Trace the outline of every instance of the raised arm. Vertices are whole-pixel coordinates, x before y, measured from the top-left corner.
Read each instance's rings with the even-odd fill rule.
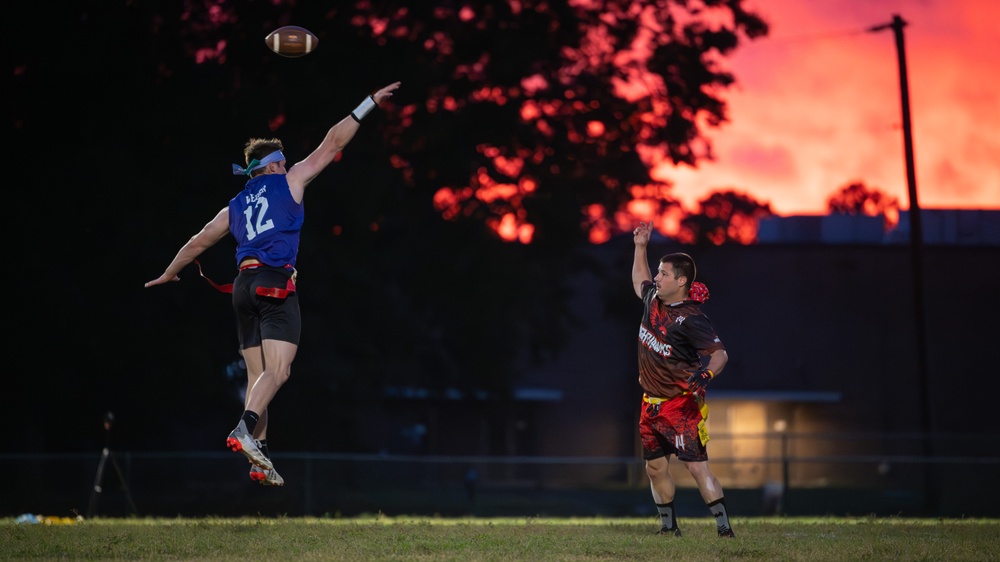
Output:
[[[351,140],[359,129],[361,120],[370,111],[384,100],[392,96],[394,91],[400,86],[400,82],[395,82],[382,88],[373,94],[365,98],[354,111],[329,129],[323,140],[318,147],[303,160],[293,165],[287,172],[287,180],[295,200],[301,202],[305,187],[327,166],[333,161],[336,156]]]
[[[181,248],[168,266],[159,277],[146,283],[145,288],[173,281],[179,281],[179,272],[188,265],[204,251],[218,242],[229,232],[229,216],[228,207],[225,207]]]
[[[639,298],[642,298],[642,283],[645,281],[652,281],[652,275],[649,266],[647,255],[647,247],[652,229],[652,224],[648,223],[640,222],[633,232],[635,245],[632,272],[632,280],[635,293]]]

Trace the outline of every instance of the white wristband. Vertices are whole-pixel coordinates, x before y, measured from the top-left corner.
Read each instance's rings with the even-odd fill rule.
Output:
[[[355,110],[351,112],[351,117],[357,122],[359,122],[377,105],[372,95],[368,95],[363,100]]]

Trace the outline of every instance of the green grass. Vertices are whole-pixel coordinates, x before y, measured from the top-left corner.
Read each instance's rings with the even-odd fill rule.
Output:
[[[358,518],[134,519],[97,518],[69,525],[19,524],[12,519],[0,520],[0,560],[118,560],[323,561],[408,560],[431,561],[490,561],[537,560],[541,561],[766,560],[838,561],[853,560],[959,561],[1000,560],[1000,519],[808,518],[739,518],[732,520],[737,539],[719,539],[711,518],[681,520],[683,538],[653,535],[658,526],[657,519],[549,519],[539,518],[453,519],[379,516]]]

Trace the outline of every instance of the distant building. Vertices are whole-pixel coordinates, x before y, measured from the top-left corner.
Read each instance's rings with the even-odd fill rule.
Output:
[[[923,241],[928,244],[986,246],[1000,246],[1000,211],[976,210],[921,210],[920,217],[922,225]],[[910,230],[910,212],[900,212],[900,220],[896,227],[885,234],[885,242],[891,244],[909,242]]]
[[[977,463],[944,468],[921,464],[924,426],[934,438],[934,453],[974,457],[997,446],[992,404],[1000,388],[995,369],[977,367],[977,350],[990,349],[998,335],[994,319],[1000,316],[1000,211],[923,211],[925,269],[936,273],[925,277],[926,341],[918,343],[907,212],[896,227],[885,232],[883,218],[847,215],[778,217],[761,221],[758,244],[690,247],[662,238],[650,242],[650,261],[675,250],[694,253],[702,279],[712,291],[705,308],[730,352],[730,363],[708,392],[714,470],[728,489],[762,488],[777,480],[796,488],[829,489],[850,485],[890,490],[920,487],[925,469],[949,483],[979,479]],[[569,343],[548,363],[525,369],[522,385],[563,391],[560,398],[535,409],[528,420],[532,446],[519,454],[606,456],[638,456],[636,330],[642,308],[631,287],[632,238],[626,235],[587,250],[591,262],[602,266],[591,275],[574,276],[575,329]],[[806,460],[785,468],[761,460],[787,455]],[[960,384],[974,392],[955,391],[955,372],[975,378]],[[579,478],[599,481],[596,467]],[[921,378],[920,356],[926,360],[927,378]]]
[[[902,211],[897,226],[885,231],[883,217],[842,214],[820,215],[777,216],[760,220],[757,243],[764,244],[907,244],[910,240],[910,211]],[[1000,211],[981,210],[925,209],[920,212],[923,234],[922,240],[925,244],[944,245],[1000,246]]]
[[[998,440],[994,411],[1000,383],[996,368],[981,359],[997,340],[996,318],[1000,317],[1000,211],[923,211],[926,271],[926,338],[918,341],[907,212],[896,227],[886,232],[882,218],[850,215],[777,217],[761,221],[758,245],[687,246],[655,235],[648,250],[650,261],[672,251],[692,252],[712,297],[704,306],[729,351],[730,362],[708,391],[710,447],[715,472],[728,493],[796,489],[800,509],[850,512],[858,507],[836,507],[855,490],[863,490],[864,510],[919,511],[926,482],[933,478],[943,497],[942,513],[967,513],[970,505],[996,506],[995,492],[986,485],[996,473]],[[375,420],[396,428],[400,438],[387,452],[447,456],[470,455],[536,459],[535,464],[499,463],[479,470],[478,483],[500,482],[532,491],[579,486],[645,489],[637,427],[641,393],[637,378],[636,336],[642,305],[631,289],[632,237],[627,234],[579,250],[591,268],[574,274],[571,285],[572,330],[566,345],[539,364],[525,360],[508,397],[452,389],[386,388]],[[695,484],[679,463],[672,464],[681,489]],[[374,424],[366,422],[370,443],[378,440]]]

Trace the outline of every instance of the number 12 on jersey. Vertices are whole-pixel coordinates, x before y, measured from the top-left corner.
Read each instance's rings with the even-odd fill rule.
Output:
[[[268,208],[268,203],[265,197],[259,195],[254,203],[246,208],[244,212],[246,219],[247,239],[252,240],[259,234],[264,232],[274,227],[273,221],[270,219],[265,220],[265,216]],[[257,209],[256,228],[254,226],[254,213]]]

